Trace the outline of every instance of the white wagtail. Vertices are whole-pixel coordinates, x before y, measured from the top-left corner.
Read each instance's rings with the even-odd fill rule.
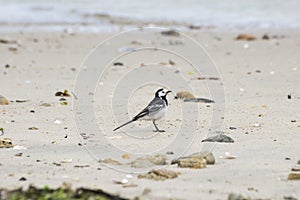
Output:
[[[165,132],[164,130],[160,130],[157,126],[155,122],[155,121],[160,119],[166,114],[168,103],[166,96],[170,91],[165,90],[165,89],[162,88],[156,91],[154,99],[139,113],[129,121],[114,129],[113,131],[115,131],[122,127],[135,121],[142,118],[147,117],[151,120],[152,120],[153,124],[154,125],[157,132]]]

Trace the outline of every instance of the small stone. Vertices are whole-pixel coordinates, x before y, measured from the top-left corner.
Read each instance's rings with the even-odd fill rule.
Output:
[[[180,36],[179,32],[178,32],[174,30],[169,30],[165,31],[162,31],[161,34],[165,36],[176,36],[176,37]]]
[[[288,94],[287,97],[289,99],[293,98],[292,97],[291,94]]]
[[[241,40],[252,41],[258,39],[254,36],[249,34],[239,34],[236,38],[236,40]]]
[[[88,164],[84,164],[82,165],[75,165],[74,168],[83,168],[90,167],[90,165]]]
[[[206,160],[202,158],[196,157],[192,157],[188,158],[180,159],[178,162],[178,166],[182,168],[190,168],[197,169],[206,168]]]
[[[63,122],[59,120],[56,120],[55,119],[54,124],[61,124]]]
[[[121,163],[119,161],[111,159],[112,158],[108,158],[101,161],[106,164],[117,165],[121,165]]]
[[[68,102],[64,102],[66,101],[62,102],[61,103],[62,106],[67,106],[68,104]]]
[[[15,103],[25,103],[30,101],[28,100],[24,100],[20,99],[15,101],[17,102]]]
[[[158,154],[156,155],[151,155],[146,157],[142,157],[138,158],[130,163],[131,166],[137,168],[144,168],[151,167],[155,165],[166,165],[166,157],[163,155]]]
[[[21,181],[25,181],[28,180],[24,177],[22,177],[18,180]]]
[[[295,197],[291,196],[285,196],[284,195],[283,200],[299,200]]]
[[[211,165],[215,164],[215,159],[214,155],[210,152],[197,152],[199,153],[195,153],[185,157],[181,157],[177,159],[172,160],[171,164],[177,164],[181,161],[179,160],[186,159],[190,159],[195,158],[204,159],[206,162],[206,164]]]
[[[231,193],[230,193],[228,197],[228,200],[250,200],[250,198],[239,194]]]
[[[123,154],[122,157],[124,159],[130,159],[130,158],[129,154]]]
[[[161,169],[155,169],[157,170],[153,170],[145,174],[139,175],[138,174],[138,178],[143,178],[150,179],[158,181],[162,181],[168,179],[172,179],[177,178],[180,173],[179,172],[171,171],[173,170]]]
[[[206,139],[202,140],[202,142],[219,142],[230,143],[234,143],[234,140],[230,137],[226,135],[222,134],[218,134],[220,135],[213,136]]]
[[[15,155],[16,157],[20,157],[24,154],[22,153],[16,153]]]
[[[236,159],[237,157],[237,156],[230,154],[232,153],[226,152],[225,153],[225,158],[228,159]]]
[[[184,102],[194,102],[199,103],[197,102],[204,103],[215,103],[215,101],[210,99],[202,98],[192,98],[190,99],[184,99]]]
[[[61,166],[62,164],[57,162],[53,162],[54,165],[57,166]]]
[[[0,148],[12,148],[13,147],[12,142],[13,141],[9,138],[0,138]]]
[[[177,99],[192,99],[196,97],[191,93],[187,91],[180,91],[179,93],[178,91],[175,97]]]
[[[9,103],[9,102],[4,96],[0,95],[0,105],[8,105]]]
[[[51,104],[49,103],[43,103],[39,106],[47,107],[51,107]]]
[[[112,64],[115,66],[123,66],[125,65],[121,62],[116,62]]]
[[[296,171],[300,172],[300,166],[296,166],[292,168],[291,171]]]
[[[68,91],[69,90],[64,90],[63,92],[59,91],[55,93],[55,96],[66,97],[70,97],[71,96]]]
[[[288,180],[300,180],[300,173],[290,173],[288,176]]]
[[[262,36],[263,41],[264,40],[269,40],[270,39],[269,35],[265,34]]]

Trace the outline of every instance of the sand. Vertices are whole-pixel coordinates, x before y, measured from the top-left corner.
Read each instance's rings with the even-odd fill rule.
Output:
[[[0,148],[1,188],[12,189],[31,185],[55,187],[67,183],[76,188],[80,187],[97,188],[126,198],[157,199],[226,199],[231,192],[255,198],[268,199],[282,199],[286,197],[300,198],[299,181],[287,180],[288,175],[300,158],[299,150],[300,142],[300,95],[299,91],[300,59],[300,30],[274,30],[250,32],[259,39],[252,41],[238,41],[234,38],[244,31],[223,32],[222,31],[191,31],[186,33],[204,46],[218,68],[219,74],[208,71],[213,64],[202,51],[199,60],[204,66],[203,75],[222,78],[218,80],[197,80],[198,74],[181,59],[173,55],[162,53],[156,54],[151,51],[134,54],[118,59],[126,66],[111,66],[105,73],[104,79],[96,80],[97,88],[78,88],[76,82],[85,69],[80,67],[91,50],[111,34],[103,34],[22,33],[1,33],[0,38],[18,41],[17,44],[1,44],[0,49],[0,83],[1,87],[0,94],[11,100],[10,104],[1,106],[0,127],[4,128],[4,137],[11,138],[13,145],[27,148],[22,150]],[[157,181],[137,178],[138,174],[132,172],[143,172],[148,170],[117,167],[128,172],[122,172],[98,162],[97,158],[111,158],[124,163],[131,161],[121,157],[127,153],[132,159],[139,154],[175,152],[175,155],[195,153],[212,146],[204,146],[201,140],[205,138],[210,129],[225,131],[236,143],[216,144],[212,151],[216,159],[216,164],[203,169],[184,169],[169,165],[163,167],[182,173],[177,178],[164,181]],[[188,78],[187,83],[193,87],[193,94],[198,97],[214,98],[210,90],[224,88],[225,101],[222,106],[190,103],[186,104],[169,96],[170,105],[168,115],[158,125],[167,131],[156,135],[151,132],[153,128],[150,122],[138,122],[123,129],[131,132],[132,138],[122,132],[111,132],[114,127],[128,119],[127,111],[131,117],[150,101],[159,85],[151,84],[138,89],[130,79],[122,79],[120,86],[115,88],[116,80],[130,70],[138,80],[154,79],[158,76],[167,81],[167,87],[177,90],[186,90],[169,73],[177,70]],[[142,36],[133,35],[126,40],[122,39],[115,44],[109,43],[98,60],[91,59],[91,65],[101,67],[103,61],[102,57],[114,57],[131,45],[128,41],[137,41],[147,45],[158,40],[154,37],[141,41]],[[114,111],[109,104],[112,89],[120,92],[122,88],[137,89],[130,98],[129,108],[127,109],[128,99],[115,99]],[[199,49],[187,48],[186,41],[171,36],[166,38],[176,44],[164,43],[165,47],[182,48],[189,55],[197,55]],[[77,113],[84,107],[76,107],[79,103],[93,105],[92,122],[88,116]],[[67,105],[63,105],[55,93],[66,89],[77,96],[65,97]],[[124,179],[130,173],[133,177],[127,179],[138,187],[125,187],[112,181]],[[176,139],[177,133],[182,123],[185,136]],[[210,122],[215,117],[221,126],[210,127]],[[89,123],[98,124],[104,134],[93,129]],[[225,159],[225,152],[230,152],[237,159]],[[261,40],[262,35],[267,32],[271,39]],[[114,97],[122,97],[128,91],[116,93]],[[82,134],[83,130],[90,137],[84,140]],[[50,103],[51,107],[39,106],[43,103]],[[217,107],[217,115],[213,116],[213,109]],[[29,100],[21,104],[15,100]],[[170,59],[176,65],[168,65]],[[20,181],[20,177],[25,177],[27,181]],[[39,130],[28,130],[34,126]],[[166,154],[169,162],[172,156]],[[182,116],[182,108],[187,110]],[[142,69],[135,73],[134,68]],[[15,51],[9,47],[18,48]],[[107,149],[107,144],[113,145]],[[21,156],[15,155],[22,152]],[[222,95],[218,99],[222,100]]]

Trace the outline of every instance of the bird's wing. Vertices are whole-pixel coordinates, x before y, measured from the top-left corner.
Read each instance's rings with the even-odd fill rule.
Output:
[[[161,99],[155,98],[147,105],[147,107],[145,108],[132,119],[136,120],[145,116],[149,114],[150,113],[158,111],[164,107],[164,105],[161,101]]]

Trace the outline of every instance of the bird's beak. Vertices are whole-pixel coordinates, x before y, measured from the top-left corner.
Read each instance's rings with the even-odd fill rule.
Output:
[[[166,94],[173,92],[171,91],[167,91]]]

